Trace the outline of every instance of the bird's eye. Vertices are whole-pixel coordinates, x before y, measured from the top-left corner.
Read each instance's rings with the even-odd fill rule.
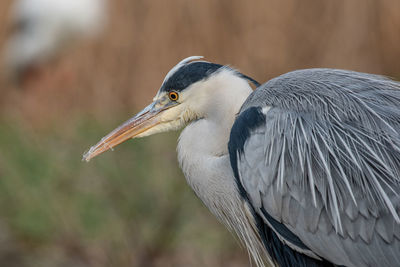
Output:
[[[170,91],[168,95],[170,100],[172,101],[176,101],[180,98],[179,97],[178,93],[172,91],[171,93]]]

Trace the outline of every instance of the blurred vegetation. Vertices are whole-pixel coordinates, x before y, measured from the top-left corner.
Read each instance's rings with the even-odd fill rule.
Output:
[[[128,142],[88,163],[81,162],[82,153],[120,123],[128,118],[151,100],[168,70],[182,58],[192,55],[205,55],[207,60],[238,67],[244,73],[262,82],[293,69],[315,67],[336,67],[400,77],[400,4],[399,0],[305,1],[296,0],[220,1],[164,1],[118,0],[110,2],[110,18],[108,28],[101,38],[78,43],[59,58],[43,67],[41,76],[21,88],[9,80],[4,69],[0,69],[0,266],[249,266],[248,257],[229,233],[218,224],[189,189],[177,165],[175,149],[178,133],[166,134]],[[12,0],[2,0],[0,4],[0,50],[12,28],[9,12]]]
[[[113,125],[102,126],[89,118],[76,120],[72,126],[59,125],[36,131],[2,118],[0,126],[0,182],[0,266],[146,266],[207,265],[206,255],[212,253],[218,252],[222,264],[223,257],[227,259],[236,248],[223,228],[217,226],[214,220],[193,196],[185,184],[182,176],[176,165],[174,150],[177,134],[130,142],[114,153],[108,153],[99,159],[86,164],[81,161],[82,150],[99,137],[99,133],[106,133]],[[204,255],[192,255],[199,250]],[[214,260],[208,266],[212,266],[219,263]]]

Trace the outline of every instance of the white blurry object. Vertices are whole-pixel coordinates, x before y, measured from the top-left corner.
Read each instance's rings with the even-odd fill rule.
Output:
[[[106,0],[17,0],[14,5],[12,10],[12,14],[15,26],[15,30],[11,36],[6,46],[5,55],[6,64],[10,71],[19,75],[32,66],[45,62],[51,59],[76,40],[95,36],[100,33],[104,26],[106,18]]]

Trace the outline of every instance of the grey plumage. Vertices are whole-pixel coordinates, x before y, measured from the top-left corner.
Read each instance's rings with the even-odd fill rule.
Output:
[[[253,129],[237,159],[237,166],[240,182],[256,212],[268,223],[262,209],[293,232],[310,249],[310,253],[339,265],[352,266],[400,266],[400,221],[399,217],[400,203],[400,84],[380,76],[341,70],[325,69],[311,69],[291,72],[271,80],[260,87],[251,94],[241,108],[241,114],[251,107],[261,107],[265,118],[265,122]],[[287,242],[295,250],[302,250],[280,236],[282,242]],[[242,115],[238,116],[236,122],[240,120]]]

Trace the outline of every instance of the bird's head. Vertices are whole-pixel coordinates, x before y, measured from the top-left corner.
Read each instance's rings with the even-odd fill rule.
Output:
[[[223,91],[217,89],[220,88],[234,88],[239,86],[246,88],[244,93],[245,97],[251,92],[251,88],[248,84],[249,81],[257,85],[259,84],[252,79],[226,66],[199,60],[203,57],[198,56],[194,56],[185,59],[180,62],[168,72],[159,90],[153,100],[153,102],[136,115],[118,127],[102,139],[86,153],[84,154],[83,159],[87,161],[96,156],[106,151],[131,138],[143,137],[157,133],[180,129],[192,121],[210,116],[214,110],[219,108],[226,100],[227,94]],[[240,91],[239,96],[234,94],[230,97],[240,97]]]

